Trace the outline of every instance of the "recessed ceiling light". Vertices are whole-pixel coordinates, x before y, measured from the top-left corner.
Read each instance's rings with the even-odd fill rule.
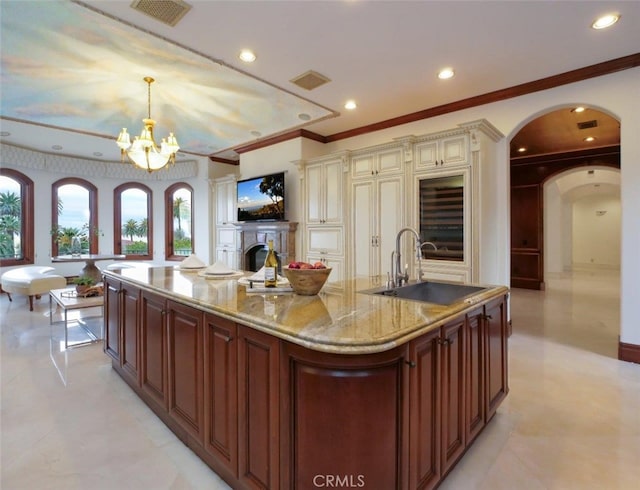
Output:
[[[451,68],[443,68],[438,74],[438,78],[443,80],[452,78],[455,74],[454,70]]]
[[[0,131],[0,136],[3,137],[7,137],[11,135],[11,133],[6,131],[2,131],[1,133]]]
[[[519,147],[517,151],[521,153],[525,152],[528,150],[524,147]]]
[[[308,114],[304,113],[300,113],[299,115],[298,113],[298,118],[301,120],[305,121],[309,121],[311,118],[312,117]]]
[[[346,102],[344,106],[346,110],[354,110],[357,106],[356,102],[354,100],[350,100]]]
[[[62,146],[58,145],[54,145],[53,144],[52,149],[57,150],[62,150],[63,148]]]
[[[243,61],[243,62],[250,63],[256,60],[256,56],[252,51],[247,49],[243,49],[240,53],[239,55],[239,59]]]
[[[591,136],[584,138],[584,141],[587,142],[591,142],[595,141],[596,138],[592,136]]]
[[[591,27],[595,29],[603,29],[609,27],[613,25],[620,19],[620,15],[616,13],[607,14],[602,16],[597,19],[592,23]]]
[[[580,113],[584,112],[586,109],[586,108],[582,106],[578,106],[578,107],[573,108],[571,112]]]

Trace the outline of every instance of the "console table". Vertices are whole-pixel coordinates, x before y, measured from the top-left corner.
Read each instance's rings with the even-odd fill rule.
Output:
[[[100,315],[94,316],[99,317],[103,316],[104,310],[104,296],[82,297],[76,295],[74,288],[66,288],[64,289],[55,289],[50,291],[49,316],[51,326],[57,323],[64,323],[64,343],[65,349],[69,349],[68,330],[69,326],[68,311],[97,307],[100,307],[101,311]],[[87,334],[90,340],[81,342],[74,343],[72,347],[90,344],[98,341],[102,339],[104,335],[96,336],[79,318],[77,323]],[[63,310],[63,318],[62,322],[53,322],[53,303]],[[88,319],[93,317],[84,317]]]

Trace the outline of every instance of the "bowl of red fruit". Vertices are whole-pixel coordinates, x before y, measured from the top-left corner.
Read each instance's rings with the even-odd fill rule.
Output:
[[[328,278],[332,269],[327,267],[321,262],[317,262],[313,264],[302,262],[291,262],[288,266],[281,269],[288,280],[294,292],[300,295],[315,295],[321,290]]]

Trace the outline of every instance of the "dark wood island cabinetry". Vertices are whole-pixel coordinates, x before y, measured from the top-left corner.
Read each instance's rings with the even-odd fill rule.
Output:
[[[467,303],[445,307],[391,298],[362,295],[359,283],[334,294],[324,292],[314,297],[249,294],[235,280],[213,281],[189,277],[190,295],[185,295],[179,270],[159,268],[153,279],[127,269],[105,272],[105,352],[112,357],[112,366],[173,432],[234,489],[311,489],[329,485],[355,488],[424,489],[437,487],[489,420],[507,392],[506,287],[489,288]]]

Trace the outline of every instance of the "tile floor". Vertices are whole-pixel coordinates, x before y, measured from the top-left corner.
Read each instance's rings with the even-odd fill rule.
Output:
[[[484,432],[440,487],[446,490],[485,489],[489,490],[566,489],[593,490],[635,489],[640,475],[637,462],[640,451],[640,365],[616,360],[619,321],[619,277],[615,273],[599,271],[568,274],[549,279],[546,292],[513,289],[511,305],[514,332],[510,340],[510,394]],[[112,370],[100,343],[60,352],[59,341],[63,332],[57,325],[51,342],[47,299],[36,302],[35,311],[30,314],[25,297],[16,296],[11,304],[3,294],[0,298],[1,453],[1,489],[101,490],[224,489],[229,488],[162,424]]]

